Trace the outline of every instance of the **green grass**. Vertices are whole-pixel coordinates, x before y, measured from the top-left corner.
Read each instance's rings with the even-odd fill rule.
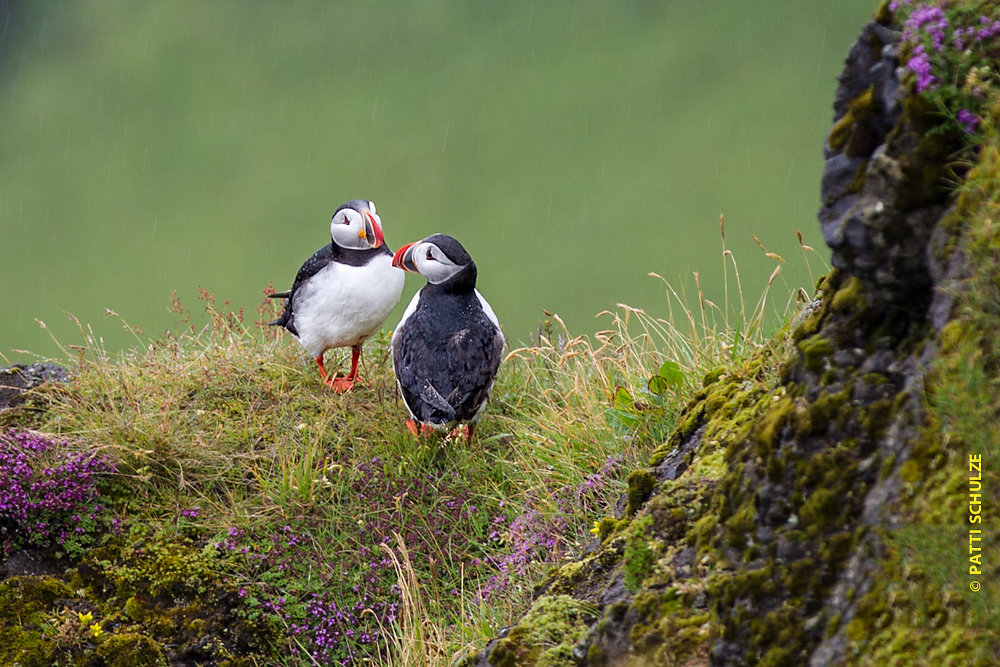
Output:
[[[122,592],[145,587],[157,595],[178,586],[194,595],[219,586],[240,598],[240,613],[280,636],[273,648],[288,665],[366,656],[387,664],[445,664],[482,644],[526,609],[534,583],[587,542],[593,521],[612,514],[629,476],[668,435],[680,410],[708,370],[745,359],[767,339],[761,323],[769,288],[781,273],[782,258],[771,256],[775,269],[756,306],[745,307],[734,256],[723,246],[722,260],[734,303],[717,305],[697,293],[690,300],[664,280],[668,301],[663,318],[624,305],[604,314],[607,327],[593,336],[574,336],[556,314],[542,322],[528,344],[509,349],[476,437],[471,443],[440,437],[414,439],[403,425],[407,413],[396,394],[385,332],[366,343],[359,386],[347,395],[333,394],[320,382],[309,356],[281,331],[261,326],[280,304],[263,300],[254,320],[203,290],[198,313],[174,299],[175,331],[149,342],[136,332],[137,344],[125,354],[109,354],[88,328],[78,323],[80,344],[57,343],[74,368],[72,382],[36,389],[28,409],[3,416],[8,425],[54,434],[76,450],[101,453],[118,464],[112,510],[127,534],[111,539],[120,552],[98,561]],[[80,602],[103,618],[121,618],[125,592],[113,598]],[[156,544],[154,565],[139,569],[132,554],[146,552]],[[346,366],[346,353],[339,350],[332,365]],[[343,635],[346,626],[357,632],[352,640]],[[783,305],[788,316],[796,303]]]

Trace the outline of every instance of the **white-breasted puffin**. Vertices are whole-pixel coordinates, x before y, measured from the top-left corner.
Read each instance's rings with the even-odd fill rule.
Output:
[[[487,400],[502,357],[504,338],[493,310],[476,289],[477,267],[463,246],[451,236],[436,234],[422,240],[400,247],[391,264],[406,271],[422,274],[428,281],[411,300],[392,336],[393,365],[401,395],[411,416],[406,425],[414,435],[453,428],[470,440],[478,417]]]
[[[380,219],[371,200],[356,199],[341,205],[331,219],[331,243],[315,252],[301,267],[290,290],[269,295],[273,298],[286,298],[283,315],[268,324],[281,326],[288,330],[315,359],[324,383],[339,393],[351,389],[357,376],[357,368],[363,342],[378,329],[398,302],[406,277],[392,265],[393,253],[386,247]],[[332,347],[352,347],[351,371],[346,377],[328,377],[323,361],[324,352]]]

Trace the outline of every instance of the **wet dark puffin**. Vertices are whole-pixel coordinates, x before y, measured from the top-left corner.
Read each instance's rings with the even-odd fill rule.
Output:
[[[345,203],[336,210],[331,221],[331,243],[315,252],[299,270],[289,291],[269,295],[274,298],[285,298],[284,310],[280,317],[269,323],[287,329],[315,359],[324,382],[339,393],[351,389],[355,380],[363,342],[379,328],[399,300],[404,282],[404,275],[392,266],[393,252],[386,247],[379,217],[374,204],[367,200],[357,199]],[[351,372],[345,377],[328,377],[323,361],[324,352],[332,347],[352,347]]]
[[[396,251],[392,264],[407,271],[422,274],[429,281],[416,294],[406,309],[392,336],[393,365],[401,395],[411,415],[406,425],[415,434],[454,428],[471,439],[476,421],[488,397],[502,357],[504,338],[493,310],[476,289],[477,267],[461,243],[449,236],[436,234],[405,246]]]

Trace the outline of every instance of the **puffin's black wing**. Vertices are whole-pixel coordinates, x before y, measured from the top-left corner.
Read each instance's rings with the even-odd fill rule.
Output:
[[[453,396],[449,402],[455,406],[457,420],[471,420],[486,402],[501,360],[504,343],[502,332],[484,314],[466,328],[457,331],[450,336],[447,342],[450,363],[455,366]]]
[[[393,339],[393,362],[404,402],[416,418],[423,422],[441,424],[473,418],[486,400],[502,356],[503,336],[480,308],[474,316],[463,321],[457,330],[443,331],[430,313],[418,308]]]
[[[427,423],[446,423],[454,420],[454,410],[430,379],[442,372],[436,366],[439,361],[440,343],[434,339],[434,333],[428,326],[423,313],[419,310],[400,326],[392,340],[392,350],[393,364],[402,397],[409,410],[419,421]]]
[[[306,281],[317,273],[335,259],[332,243],[316,251],[302,266],[297,273],[291,289],[287,291],[270,295],[271,298],[285,298],[284,310],[278,318],[270,322],[269,325],[284,327],[293,334],[297,335],[298,333],[294,325],[293,304],[293,297],[298,288]]]

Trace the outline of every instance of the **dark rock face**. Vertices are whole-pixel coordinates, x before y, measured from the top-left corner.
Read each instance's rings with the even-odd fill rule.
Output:
[[[894,301],[927,289],[930,284],[927,256],[931,232],[947,203],[944,166],[957,145],[946,137],[924,138],[923,133],[931,119],[923,117],[915,100],[906,98],[899,81],[899,34],[875,21],[865,27],[849,55],[834,101],[835,119],[824,150],[826,162],[821,184],[822,207],[818,215],[825,241],[833,252],[833,267],[866,280],[878,300]],[[916,112],[905,115],[906,106]]]
[[[69,381],[69,374],[65,369],[56,365],[47,363],[37,363],[29,366],[17,364],[7,368],[0,368],[0,410],[16,406],[23,400],[22,396],[24,392],[47,381],[55,381],[64,382]]]

